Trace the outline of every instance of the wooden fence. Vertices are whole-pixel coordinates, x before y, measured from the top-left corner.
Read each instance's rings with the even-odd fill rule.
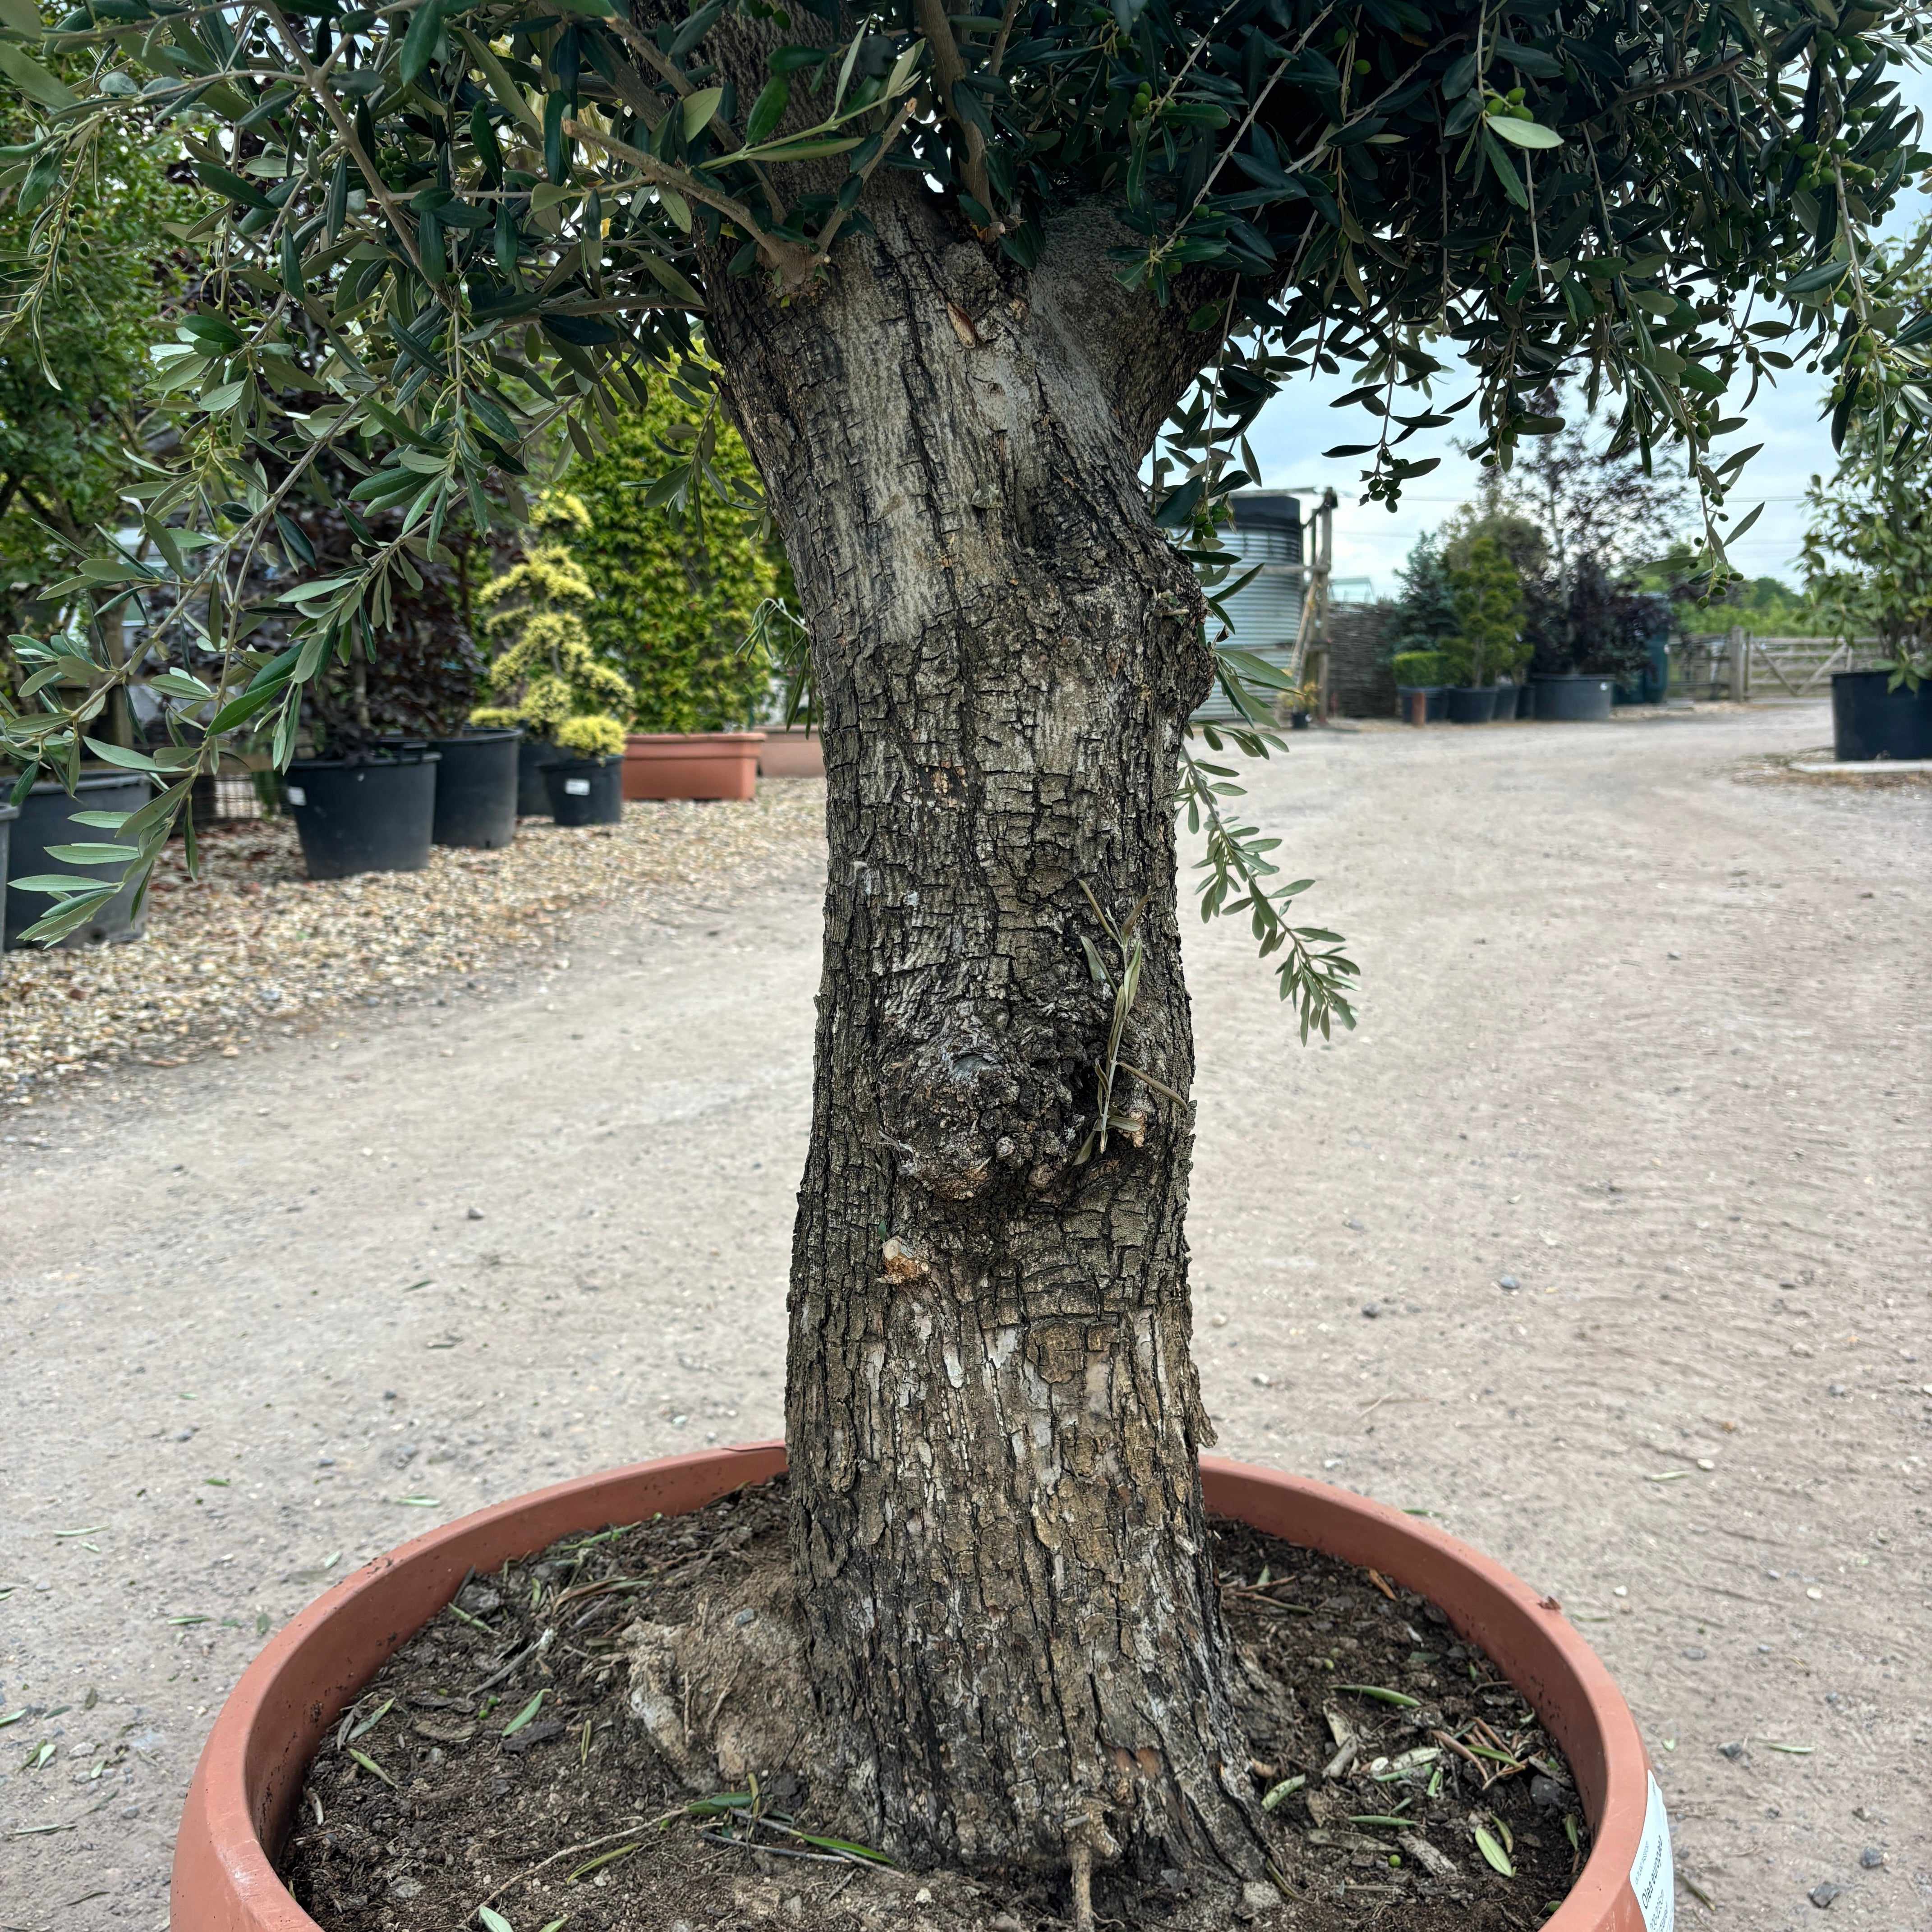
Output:
[[[1672,695],[1708,700],[1828,695],[1830,676],[1836,671],[1868,668],[1880,660],[1876,640],[1857,640],[1848,644],[1825,638],[1761,636],[1734,626],[1726,632],[1689,638],[1672,647],[1670,688]]]

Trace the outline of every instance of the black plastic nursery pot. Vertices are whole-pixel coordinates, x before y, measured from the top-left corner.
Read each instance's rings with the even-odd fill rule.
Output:
[[[296,760],[288,767],[286,797],[300,836],[308,875],[312,880],[337,878],[365,872],[422,869],[428,862],[434,819],[439,757],[434,752],[404,753],[363,763],[328,760]]]
[[[512,729],[469,731],[453,737],[431,740],[430,747],[440,757],[435,785],[433,842],[440,845],[491,850],[508,844],[514,836],[518,808],[520,730]]]
[[[1613,680],[1606,674],[1539,674],[1533,681],[1535,694],[1535,715],[1540,721],[1572,722],[1606,722],[1612,716]]]
[[[518,746],[516,813],[518,817],[549,817],[551,811],[549,793],[544,776],[544,766],[566,756],[557,746],[545,740],[524,737]]]
[[[1447,715],[1447,687],[1397,686],[1398,714],[1405,722],[1420,723],[1441,722]],[[1422,700],[1420,716],[1417,715],[1415,700]]]
[[[1538,715],[1534,684],[1526,681],[1516,688],[1516,703],[1514,715],[1517,719],[1534,718]]]
[[[1492,722],[1496,715],[1497,687],[1450,687],[1447,690],[1448,722],[1454,724],[1472,724]]]
[[[1922,680],[1916,692],[1902,683],[1894,690],[1890,688],[1891,674],[1883,669],[1834,674],[1832,680],[1834,756],[1840,762],[1852,762],[1880,759],[1932,759],[1932,680]]]
[[[572,827],[620,824],[622,818],[624,758],[620,754],[603,759],[568,759],[545,765],[543,773],[548,788],[552,816],[559,826]]]
[[[20,935],[55,907],[57,901],[50,895],[17,890],[10,881],[34,875],[55,874],[82,876],[100,872],[104,881],[121,868],[117,864],[94,868],[48,856],[48,848],[70,844],[111,842],[111,834],[102,828],[74,823],[74,814],[82,812],[133,812],[147,805],[154,794],[149,779],[136,773],[116,772],[82,776],[72,796],[58,782],[37,784],[22,802],[7,844],[4,946],[18,946]],[[59,943],[70,946],[138,938],[146,923],[133,915],[136,887],[130,884],[98,908],[92,918]]]
[[[1289,724],[1293,730],[1303,730],[1310,728],[1311,722],[1310,714],[1306,710],[1296,710],[1289,713]]]

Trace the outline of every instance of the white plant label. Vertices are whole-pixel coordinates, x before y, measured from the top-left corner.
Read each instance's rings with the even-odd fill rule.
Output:
[[[1674,1869],[1668,1821],[1662,1796],[1654,1773],[1649,1773],[1645,1819],[1640,1843],[1630,1874],[1630,1887],[1637,1902],[1646,1932],[1675,1932]]]
[[[287,788],[286,796],[290,806],[302,807],[306,805],[306,790],[302,787],[292,785]]]
[[[587,779],[576,778],[565,780],[565,790],[567,795],[575,796],[587,796],[591,790],[590,782]]]

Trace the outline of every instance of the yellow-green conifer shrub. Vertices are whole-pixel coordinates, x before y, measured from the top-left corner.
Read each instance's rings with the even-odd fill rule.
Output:
[[[1522,602],[1520,578],[1501,542],[1494,536],[1484,535],[1471,542],[1466,559],[1449,572],[1458,629],[1441,646],[1457,682],[1466,687],[1494,682],[1498,676],[1514,672],[1526,658],[1520,636]]]
[[[560,748],[576,752],[581,758],[596,760],[620,754],[624,752],[626,734],[622,724],[610,714],[586,714],[569,718],[557,728],[554,740]]]
[[[701,531],[688,516],[680,528],[668,509],[646,507],[644,486],[673,465],[665,446],[690,420],[689,408],[668,397],[624,416],[596,460],[574,465],[566,482],[589,512],[589,530],[570,547],[596,593],[584,618],[597,655],[622,669],[634,689],[633,724],[640,731],[687,732],[742,728],[754,717],[770,688],[771,668],[763,652],[744,646],[758,604],[781,591],[782,567],[750,514],[715,506],[706,508]],[[719,424],[711,466],[728,488],[755,484],[755,471],[736,432]]]
[[[587,757],[614,755],[624,750],[624,727],[613,710],[628,711],[633,699],[631,686],[593,648],[584,616],[596,593],[572,553],[590,526],[583,502],[568,493],[552,492],[537,505],[523,561],[483,586],[478,601],[488,610],[482,628],[497,650],[487,680],[494,702],[471,713],[472,724],[488,728],[522,726],[527,733]]]

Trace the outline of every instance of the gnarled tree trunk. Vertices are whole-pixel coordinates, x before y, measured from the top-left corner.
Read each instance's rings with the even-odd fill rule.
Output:
[[[1042,271],[997,265],[908,184],[875,206],[878,235],[853,242],[823,287],[784,307],[752,290],[710,328],[787,542],[812,633],[828,770],[830,866],[812,1139],[794,1240],[788,1408],[797,1566],[812,1670],[846,1782],[886,1844],[916,1861],[1259,1870],[1262,1853],[1228,1672],[1196,1462],[1208,1430],[1190,1360],[1185,1208],[1192,1132],[1187,1109],[1135,1074],[1118,1076],[1106,1149],[1091,1146],[1114,1002],[1090,971],[1083,937],[1118,976],[1121,960],[1088,896],[1146,949],[1120,1058],[1181,1094],[1192,1083],[1189,1013],[1179,956],[1172,800],[1180,730],[1210,676],[1190,571],[1151,525],[1136,470],[1153,430],[1204,344],[1114,283],[1103,233],[1057,235]]]

